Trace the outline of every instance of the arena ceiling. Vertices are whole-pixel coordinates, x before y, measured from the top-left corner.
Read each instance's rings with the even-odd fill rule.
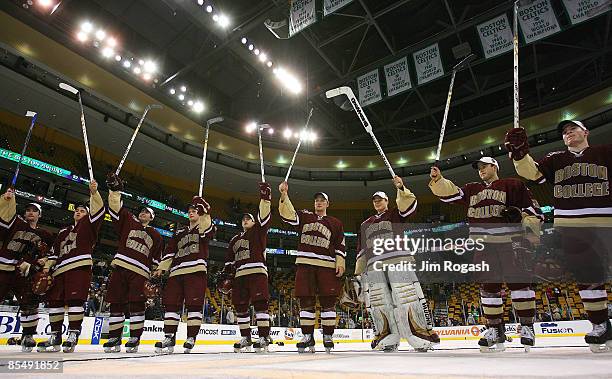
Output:
[[[279,127],[304,125],[310,107],[315,107],[311,124],[320,136],[315,148],[318,154],[375,154],[376,150],[352,111],[345,111],[324,97],[325,90],[342,85],[355,86],[357,77],[417,51],[438,42],[445,73],[443,77],[368,106],[366,110],[382,145],[389,151],[399,151],[432,145],[438,138],[452,67],[458,60],[452,48],[465,43],[478,58],[457,76],[448,126],[449,139],[510,122],[512,115],[512,53],[506,53],[490,59],[484,58],[476,26],[504,13],[511,19],[512,1],[448,0],[355,0],[332,15],[319,17],[318,22],[289,39],[278,39],[263,25],[266,19],[277,21],[287,17],[289,0],[231,0],[203,1],[201,6],[196,0],[62,0],[54,12],[38,7],[39,1],[11,0],[0,3],[0,9],[110,72],[119,80],[128,82],[158,101],[198,123],[220,114],[229,121],[220,126],[222,132],[246,140],[243,126],[252,119]],[[521,116],[526,117],[553,109],[610,86],[612,79],[611,12],[572,26],[560,0],[550,0],[563,31],[521,47]],[[86,19],[115,35],[125,55],[156,61],[156,82],[142,80],[118,61],[102,57],[99,49],[88,47],[76,38],[79,27]],[[253,42],[275,66],[287,67],[303,84],[303,91],[295,96],[281,86],[270,68],[247,48]],[[196,114],[169,92],[187,86],[187,93],[205,104],[204,113]],[[229,26],[224,29],[212,17],[218,11],[228,16]],[[279,149],[288,146],[279,136],[269,136],[267,143]],[[207,4],[214,7],[212,14],[206,11]]]

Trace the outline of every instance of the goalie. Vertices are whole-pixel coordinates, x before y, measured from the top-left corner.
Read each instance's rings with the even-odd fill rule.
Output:
[[[365,303],[370,313],[374,323],[376,336],[372,342],[372,349],[390,352],[398,349],[401,338],[405,338],[416,351],[427,351],[440,341],[438,335],[434,332],[429,309],[418,279],[413,271],[380,271],[381,263],[385,264],[412,261],[413,257],[408,252],[398,251],[386,251],[380,255],[374,254],[373,245],[374,239],[394,239],[399,227],[416,210],[417,202],[415,195],[405,187],[401,178],[395,175],[393,182],[397,189],[396,208],[389,209],[389,199],[386,193],[381,191],[375,193],[372,198],[373,207],[377,213],[366,220],[361,224],[357,250],[358,251],[355,274],[360,276],[365,289]]]

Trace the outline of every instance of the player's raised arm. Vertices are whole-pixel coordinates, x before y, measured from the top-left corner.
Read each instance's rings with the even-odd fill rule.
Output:
[[[401,177],[397,176],[392,180],[397,190],[396,202],[398,211],[401,217],[407,217],[415,211],[417,206],[417,200],[415,195],[405,186]]]
[[[279,201],[279,213],[283,221],[292,225],[299,225],[299,219],[294,207],[290,200],[288,196],[288,186],[287,182],[282,182],[279,186],[279,191],[281,195]]]
[[[433,166],[430,171],[430,178],[429,187],[433,194],[440,198],[441,201],[446,202],[460,202],[464,200],[464,193],[462,189],[457,186],[451,181],[443,177],[439,168]]]

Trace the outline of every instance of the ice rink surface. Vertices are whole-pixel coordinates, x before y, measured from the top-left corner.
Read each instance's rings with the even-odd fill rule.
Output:
[[[20,374],[11,376],[27,377],[74,378],[140,377],[173,378],[189,377],[216,378],[353,378],[438,377],[467,378],[493,377],[516,378],[546,378],[553,377],[612,378],[612,353],[594,354],[585,346],[533,348],[528,354],[521,348],[509,347],[505,352],[484,354],[475,348],[441,348],[425,353],[410,352],[405,345],[396,353],[371,352],[368,343],[353,343],[348,344],[337,344],[333,354],[326,354],[319,343],[316,354],[297,354],[294,345],[271,346],[271,352],[266,354],[246,353],[234,354],[231,346],[197,345],[191,354],[184,354],[182,346],[178,344],[173,355],[156,355],[152,345],[142,345],[136,354],[117,353],[105,354],[101,346],[79,345],[73,354],[55,353],[21,353],[16,346],[1,346],[0,359],[12,359],[43,358],[64,360],[64,374]]]

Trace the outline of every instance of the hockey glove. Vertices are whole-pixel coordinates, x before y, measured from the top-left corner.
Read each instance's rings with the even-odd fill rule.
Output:
[[[261,182],[260,184],[259,182],[260,195],[260,199],[264,200],[271,201],[271,188],[269,184],[270,183]]]
[[[197,209],[199,215],[209,214],[211,208],[209,204],[201,197],[197,196],[194,196],[191,204],[193,207]]]
[[[529,152],[529,147],[527,135],[525,129],[521,127],[517,128],[513,128],[506,133],[504,145],[510,154],[511,159],[517,161],[523,159]]]
[[[106,182],[108,187],[111,191],[120,191],[124,189],[124,183],[122,179],[117,175],[113,172],[109,172],[107,176]]]

